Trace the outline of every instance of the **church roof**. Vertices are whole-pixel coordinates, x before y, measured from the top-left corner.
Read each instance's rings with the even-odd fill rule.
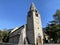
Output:
[[[17,30],[19,27],[14,28],[12,31],[11,29],[11,33]]]
[[[20,26],[22,27],[17,27],[12,30],[11,29],[11,33],[12,33],[22,28],[24,28],[24,25]]]

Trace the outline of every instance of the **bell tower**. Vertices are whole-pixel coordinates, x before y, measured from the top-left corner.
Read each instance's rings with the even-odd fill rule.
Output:
[[[29,44],[40,44],[38,43],[42,44],[43,42],[43,34],[41,22],[41,18],[40,15],[37,10],[33,2],[30,7],[30,10],[28,11],[27,20],[27,24],[26,37]]]

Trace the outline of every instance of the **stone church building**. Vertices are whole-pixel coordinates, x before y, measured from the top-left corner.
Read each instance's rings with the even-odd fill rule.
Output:
[[[9,43],[22,44],[43,44],[43,32],[41,23],[41,19],[40,15],[35,6],[34,3],[32,3],[29,10],[27,14],[27,23],[24,25],[20,27],[17,27],[10,31],[9,36]]]

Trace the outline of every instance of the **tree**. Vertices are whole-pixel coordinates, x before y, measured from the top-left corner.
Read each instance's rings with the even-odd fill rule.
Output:
[[[2,42],[2,31],[0,29],[0,42]]]
[[[3,38],[3,42],[8,42],[8,32],[9,31],[5,30],[2,32]]]
[[[56,43],[58,38],[57,35],[56,30],[57,32],[57,27],[56,29],[57,25],[55,24],[48,24],[48,26],[46,28],[46,34],[48,34],[51,40],[51,37],[54,41]]]
[[[55,14],[53,15],[54,19],[57,23],[58,24],[60,24],[60,10],[57,10]]]
[[[53,38],[54,42],[57,43],[57,41],[60,41],[60,10],[57,10],[55,14],[53,15],[54,19],[55,20],[50,21],[50,22],[45,29],[46,29],[46,35],[47,33],[50,37],[50,39]]]

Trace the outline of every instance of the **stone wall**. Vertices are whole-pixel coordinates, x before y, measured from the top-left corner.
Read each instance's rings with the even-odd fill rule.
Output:
[[[22,40],[24,43],[24,39],[26,36],[26,25],[25,25],[21,27],[15,31],[9,34],[9,43],[16,43],[14,44],[22,43]]]

